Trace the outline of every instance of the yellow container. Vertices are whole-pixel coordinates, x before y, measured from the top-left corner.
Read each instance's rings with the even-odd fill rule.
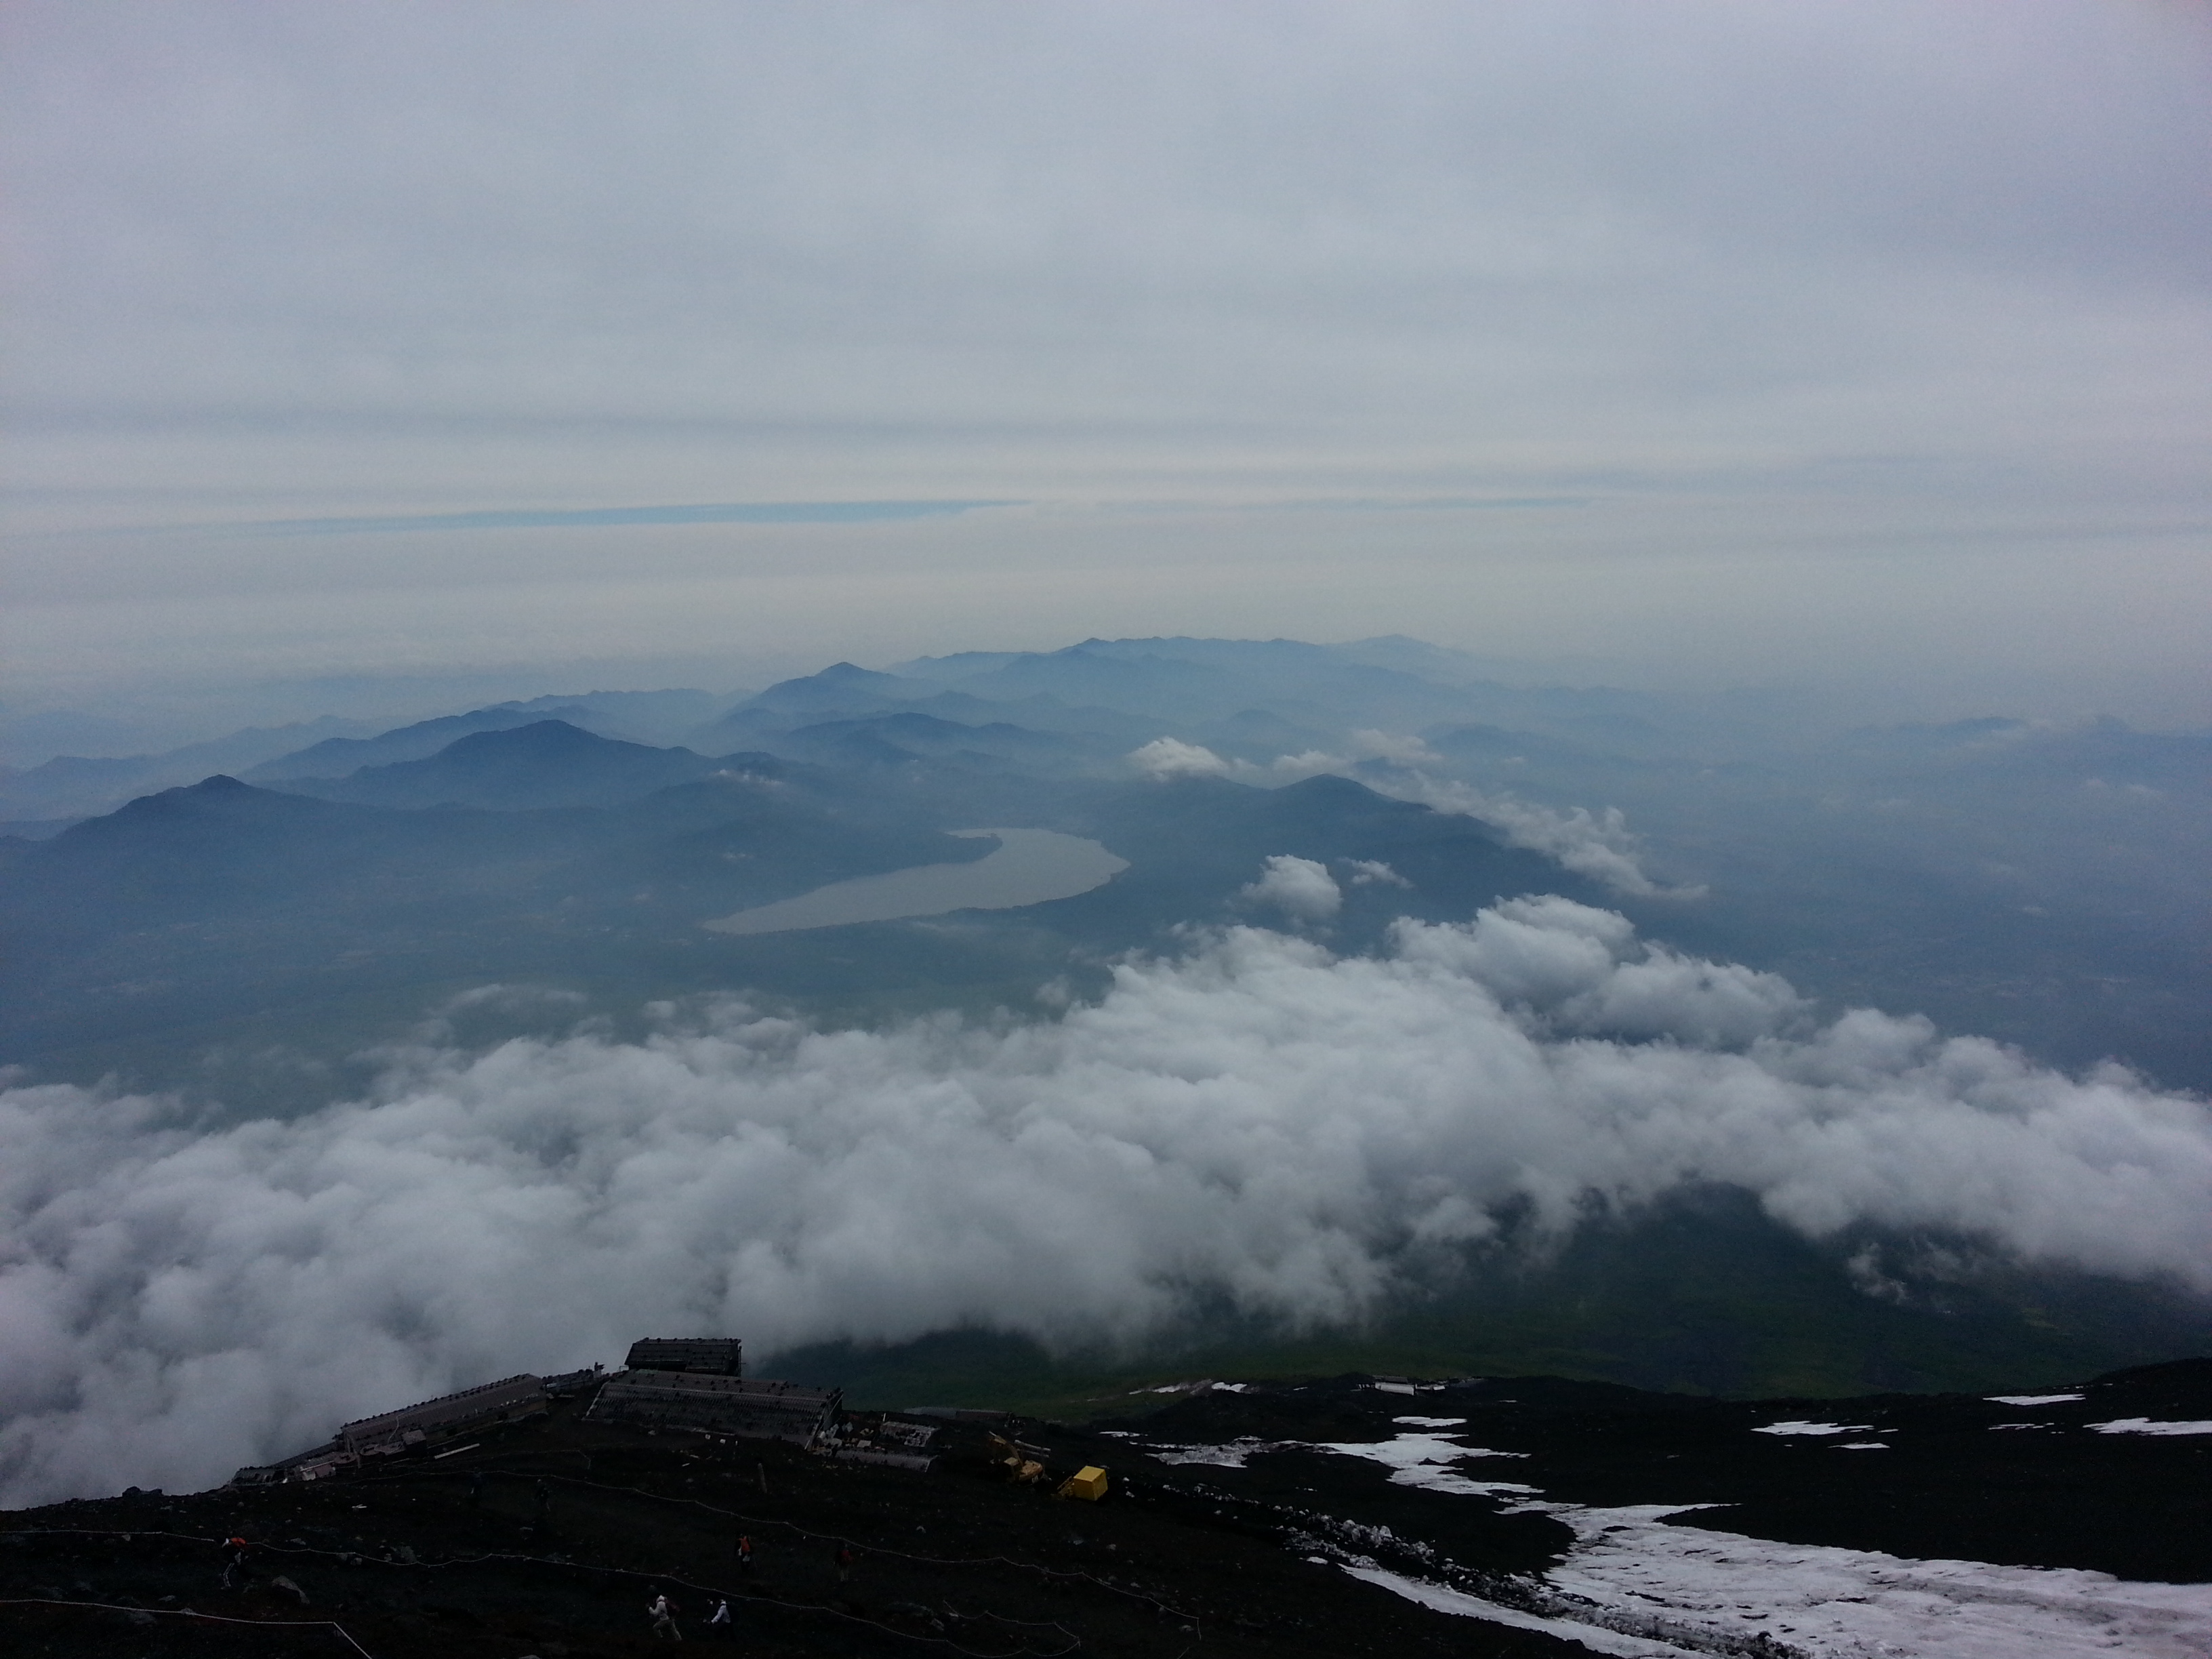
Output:
[[[1108,1486],[1108,1473],[1101,1467],[1086,1466],[1063,1482],[1057,1491],[1056,1496],[1096,1501],[1105,1496]]]

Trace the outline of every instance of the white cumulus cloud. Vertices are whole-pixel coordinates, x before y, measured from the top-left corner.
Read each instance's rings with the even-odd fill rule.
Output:
[[[1353,886],[1376,884],[1390,885],[1410,890],[1413,884],[1386,862],[1376,860],[1353,860],[1346,861],[1352,872],[1351,882]]]
[[[1239,890],[1239,896],[1249,903],[1273,908],[1297,921],[1316,923],[1326,921],[1336,915],[1341,906],[1342,892],[1322,863],[1291,855],[1278,855],[1267,858],[1261,878]]]
[[[1241,763],[1232,763],[1204,746],[1164,736],[1133,750],[1127,758],[1148,776],[1164,779],[1182,776],[1231,776]]]

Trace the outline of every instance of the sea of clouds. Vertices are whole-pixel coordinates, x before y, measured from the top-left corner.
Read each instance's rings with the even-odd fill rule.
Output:
[[[1199,1296],[1295,1327],[1358,1319],[1423,1261],[1498,1237],[1503,1214],[1557,1238],[1603,1202],[1631,1207],[1692,1182],[1746,1188],[1782,1223],[1814,1238],[1856,1227],[1947,1230],[2021,1260],[2212,1289],[2212,1114],[2116,1067],[2071,1078],[1978,1038],[1942,1038],[1926,1021],[1859,1011],[1822,1024],[1783,979],[1644,943],[1620,915],[1547,896],[1505,902],[1460,926],[1401,922],[1382,954],[1342,957],[1325,944],[1337,874],[1304,860],[1275,859],[1246,892],[1252,911],[1279,921],[1192,937],[1184,956],[1124,963],[1102,1000],[1034,1021],[927,1018],[880,1030],[813,1029],[732,1000],[657,1009],[650,1038],[621,1042],[592,1027],[471,1051],[432,1036],[391,1053],[373,1091],[305,1117],[204,1129],[177,1102],[51,1085],[0,1092],[0,1503],[17,1504],[137,1485],[193,1488],[325,1437],[341,1420],[510,1372],[613,1358],[639,1334],[734,1331],[758,1353],[827,1338],[890,1341],[969,1323],[1054,1341],[1142,1339],[1173,1327]]]

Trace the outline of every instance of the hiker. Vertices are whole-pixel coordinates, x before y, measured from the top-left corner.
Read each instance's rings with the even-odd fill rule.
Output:
[[[856,1559],[855,1553],[849,1544],[841,1543],[835,1554],[839,1584],[845,1585],[849,1583],[852,1567]]]
[[[227,1540],[223,1547],[225,1552],[222,1578],[222,1587],[227,1589],[236,1588],[246,1574],[250,1545],[243,1536],[234,1535]]]
[[[664,1593],[656,1592],[655,1599],[648,1607],[647,1611],[653,1620],[651,1632],[657,1638],[665,1635],[668,1638],[680,1642],[683,1638],[676,1623],[676,1609]]]
[[[710,1632],[718,1638],[726,1640],[730,1638],[732,1632],[732,1621],[728,1601],[725,1599],[720,1601],[714,1613],[707,1621]]]
[[[749,1574],[753,1565],[753,1544],[749,1535],[740,1534],[737,1539],[735,1547],[738,1565],[741,1571]]]

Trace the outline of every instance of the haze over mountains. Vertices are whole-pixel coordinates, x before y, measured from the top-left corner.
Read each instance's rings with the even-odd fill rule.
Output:
[[[2205,733],[2141,733],[2112,720],[2064,728],[1994,719],[1946,726],[1830,730],[1801,710],[1747,697],[1687,700],[1595,689],[1512,687],[1476,678],[1472,659],[1395,638],[1329,647],[1290,641],[1097,641],[1049,653],[964,653],[871,672],[843,664],[740,699],[695,691],[544,697],[270,752],[283,733],[264,730],[137,761],[55,758],[0,779],[0,811],[33,836],[164,787],[225,773],[260,787],[365,805],[623,809],[659,790],[726,772],[802,768],[793,785],[865,819],[894,799],[927,799],[939,827],[962,828],[996,810],[1085,815],[1142,773],[1272,786],[1322,774],[1350,775],[1390,795],[1474,810],[1508,840],[1565,860],[1616,902],[1656,899],[1665,886],[1707,891],[1656,912],[1670,939],[1785,972],[1811,993],[1935,1016],[2074,1066],[2116,1056],[2182,1086],[2212,1086],[2212,1054],[2197,1011],[2212,983],[2206,959],[2212,744]],[[555,836],[550,824],[503,823],[514,835]]]
[[[1,1473],[20,1495],[222,1472],[343,1408],[592,1354],[640,1322],[737,1329],[796,1371],[1041,1400],[1194,1353],[1292,1370],[1328,1359],[1558,1371],[1712,1391],[1979,1386],[2172,1357],[2212,1341],[2211,1137],[2204,1087],[2206,736],[2017,723],[1823,732],[1769,704],[1501,685],[1420,643],[1143,640],[830,669],[750,694],[558,695],[366,734],[330,735],[102,810],[117,776],[49,763],[7,781],[33,834],[2,841],[9,1255]],[[993,867],[992,827],[1043,830],[1094,852],[1056,898],[842,926],[786,926],[787,900],[937,866]],[[205,750],[136,763],[156,779]]]

